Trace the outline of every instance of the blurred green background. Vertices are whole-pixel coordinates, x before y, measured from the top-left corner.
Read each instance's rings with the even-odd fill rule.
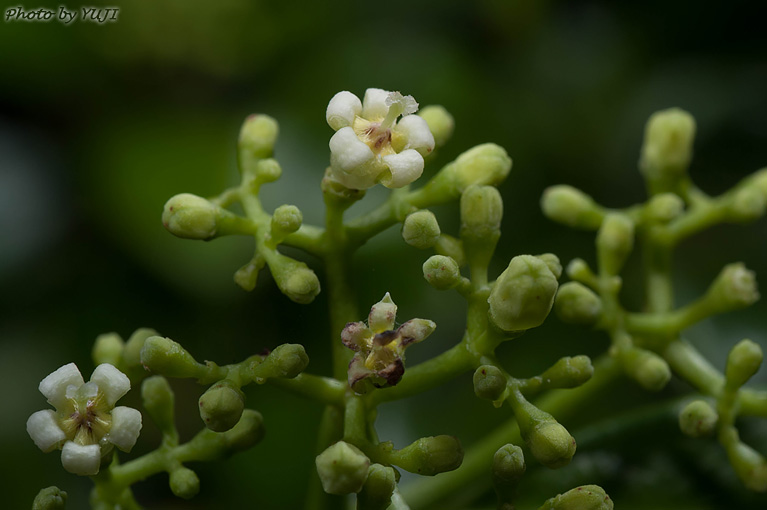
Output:
[[[183,343],[196,357],[227,363],[288,341],[305,343],[314,373],[325,373],[329,367],[325,294],[308,306],[295,305],[278,292],[266,273],[253,293],[245,293],[232,282],[232,273],[250,258],[252,246],[248,239],[223,239],[210,243],[183,242],[164,231],[159,219],[165,199],[180,191],[209,196],[236,182],[235,141],[241,120],[254,111],[271,114],[282,126],[276,153],[284,168],[283,178],[264,194],[267,207],[296,203],[309,223],[322,223],[322,202],[317,188],[328,158],[325,106],[335,92],[376,87],[412,94],[422,105],[443,104],[456,117],[456,134],[432,164],[431,172],[475,144],[491,141],[504,146],[515,161],[510,179],[501,186],[507,212],[495,267],[499,272],[514,254],[554,251],[566,262],[578,255],[593,262],[592,236],[547,222],[536,205],[545,186],[564,182],[583,189],[607,206],[624,206],[644,199],[643,185],[636,168],[644,121],[655,110],[677,105],[693,113],[699,125],[692,176],[705,191],[718,193],[767,163],[767,38],[753,2],[731,1],[712,8],[699,2],[505,1],[272,2],[239,0],[154,0],[95,4],[120,6],[119,20],[111,25],[8,22],[0,24],[0,371],[6,412],[0,413],[2,508],[28,508],[38,488],[54,484],[70,492],[70,508],[86,508],[88,481],[62,471],[58,453],[42,454],[24,432],[26,417],[47,405],[35,388],[42,377],[71,360],[90,373],[90,347],[97,334],[114,330],[126,337],[137,327],[148,326]],[[682,439],[671,415],[614,437],[592,428],[579,434],[579,419],[567,424],[582,444],[572,466],[553,473],[533,469],[521,489],[530,506],[577,484],[600,483],[621,508],[765,508],[767,500],[743,492],[714,443]],[[271,388],[249,389],[247,402],[266,416],[267,440],[225,464],[199,465],[202,493],[190,503],[173,498],[162,475],[135,487],[137,497],[151,508],[298,508],[313,465],[313,427],[321,408]],[[356,270],[361,310],[390,290],[403,317],[434,318],[440,327],[428,342],[408,352],[412,364],[456,344],[463,328],[461,299],[431,290],[420,277],[424,253],[405,246],[393,228],[363,249]],[[423,435],[456,434],[468,445],[509,414],[474,398],[469,376],[407,402],[383,406],[378,423],[380,436],[400,447]],[[767,273],[767,220],[754,225],[720,227],[685,244],[677,258],[678,301],[683,303],[702,293],[724,263],[742,260],[764,280]],[[562,355],[595,354],[606,348],[605,336],[565,326],[553,317],[543,326],[505,347],[502,353],[517,375],[533,375]],[[702,323],[688,334],[721,369],[728,349],[746,335],[767,348],[767,306],[763,301],[750,309]],[[659,396],[648,397],[628,383],[585,412],[607,416],[688,391],[678,380]],[[176,382],[178,421],[184,439],[200,428],[195,402],[202,388]],[[767,453],[765,420],[744,422],[743,436]],[[159,435],[147,420],[136,452],[149,451]],[[444,230],[456,229],[456,206],[437,210]],[[626,286],[639,283],[637,259],[631,261]],[[627,291],[627,302],[638,306],[642,295]],[[466,499],[486,491],[483,484],[465,492]],[[125,403],[138,406],[137,391]],[[452,505],[469,508],[461,496]],[[40,2],[55,9],[62,2]]]

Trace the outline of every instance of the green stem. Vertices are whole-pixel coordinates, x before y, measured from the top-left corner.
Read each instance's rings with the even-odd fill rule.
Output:
[[[328,405],[343,405],[344,394],[346,390],[346,384],[336,379],[318,376],[306,373],[302,373],[292,379],[278,378],[271,378],[266,381],[270,384],[285,389],[299,395],[322,403]]]

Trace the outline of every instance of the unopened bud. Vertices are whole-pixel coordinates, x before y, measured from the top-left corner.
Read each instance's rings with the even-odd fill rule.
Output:
[[[254,168],[255,176],[255,183],[258,184],[273,182],[279,179],[282,173],[282,169],[279,163],[274,158],[269,158],[258,161]]]
[[[525,472],[526,468],[523,451],[519,446],[512,444],[506,444],[497,450],[493,458],[492,474],[494,483],[497,488],[499,485],[506,486],[515,486]]]
[[[239,136],[239,149],[242,156],[258,159],[271,157],[275,143],[278,135],[279,128],[276,120],[267,115],[261,114],[254,114],[247,117],[241,128]]]
[[[181,378],[188,377],[197,378],[204,374],[206,368],[197,362],[181,345],[168,338],[157,336],[152,336],[145,341],[141,350],[140,358],[143,365],[151,371],[170,377],[177,377]]]
[[[685,172],[691,160],[693,143],[696,129],[695,120],[689,113],[677,108],[666,109],[652,114],[646,125],[645,136],[641,152],[640,163],[640,168],[646,178],[652,181],[672,181],[682,176]]]
[[[726,375],[727,386],[734,389],[743,385],[758,371],[763,359],[763,353],[761,347],[756,343],[748,339],[744,339],[733,347],[728,356],[725,375]]]
[[[628,217],[620,213],[611,213],[606,216],[598,232],[596,242],[598,254],[601,263],[604,267],[608,274],[614,275],[619,272],[633,248],[634,240],[634,224]]]
[[[733,194],[728,212],[728,220],[736,222],[748,222],[757,219],[763,215],[767,206],[767,193],[752,185],[753,186],[743,186]]]
[[[142,382],[141,391],[142,399],[144,407],[160,430],[165,434],[172,434],[175,428],[174,421],[174,394],[167,380],[163,376],[156,375],[147,378]]]
[[[285,256],[279,256],[277,263],[269,262],[271,271],[274,279],[282,293],[295,302],[301,304],[307,304],[313,301],[320,291],[320,283],[315,273],[303,263]]]
[[[306,369],[309,359],[302,344],[283,344],[278,346],[273,350],[269,354],[263,361],[254,363],[252,370],[256,380],[272,378],[294,378]]]
[[[718,419],[718,414],[708,403],[702,400],[696,400],[686,405],[681,411],[679,415],[679,425],[682,432],[686,435],[692,437],[703,437],[712,434],[715,429]]]
[[[236,284],[246,291],[252,291],[256,286],[259,272],[265,264],[265,260],[261,254],[259,253],[250,261],[236,271],[233,278]]]
[[[719,312],[724,312],[746,307],[756,302],[760,298],[754,271],[747,269],[743,263],[733,263],[724,267],[707,291],[706,300]]]
[[[472,148],[460,155],[455,161],[455,173],[456,183],[460,192],[464,192],[471,184],[496,186],[505,180],[512,166],[511,159],[503,148],[495,144],[487,143]]]
[[[418,113],[426,122],[434,138],[436,147],[442,147],[452,135],[454,128],[454,118],[444,107],[437,105],[430,105],[421,109]]]
[[[224,432],[233,428],[239,421],[243,413],[245,400],[244,395],[240,389],[231,382],[227,380],[222,380],[210,387],[199,399],[199,410],[200,416],[207,428],[215,432]]]
[[[475,372],[473,378],[474,391],[477,397],[487,400],[494,401],[499,400],[507,388],[507,379],[500,369],[492,365],[481,365]]]
[[[494,324],[504,331],[512,331],[525,330],[539,326],[543,322],[550,312],[558,286],[557,279],[545,262],[536,257],[529,255],[521,255],[513,258],[505,271],[500,275],[495,283],[488,299],[489,305],[489,315]]]
[[[358,448],[344,441],[339,441],[329,447],[316,458],[316,466],[324,491],[329,494],[341,495],[360,492],[368,476],[370,461]]]
[[[140,328],[134,331],[127,341],[123,353],[123,360],[128,367],[139,367],[141,364],[141,351],[145,342],[149,337],[156,336],[157,332],[150,328]]]
[[[568,265],[566,269],[568,276],[572,279],[583,283],[596,281],[596,276],[586,261],[580,258],[574,258]]]
[[[580,355],[573,357],[564,357],[560,359],[540,376],[545,387],[550,388],[574,388],[586,383],[593,376],[594,370],[590,358],[584,355]]]
[[[645,208],[644,212],[646,216],[650,221],[658,223],[667,223],[680,215],[684,209],[684,202],[679,196],[671,192],[656,194],[650,199]]]
[[[460,200],[461,222],[461,236],[465,239],[474,239],[497,238],[500,231],[500,225],[503,215],[503,203],[499,192],[495,187],[473,185],[465,190]]]
[[[303,219],[301,211],[295,205],[282,205],[275,210],[272,216],[271,223],[271,228],[272,236],[280,238],[297,231],[301,226]]]
[[[557,185],[546,188],[541,199],[541,207],[545,216],[554,221],[571,227],[592,230],[598,229],[604,217],[604,213],[602,209],[591,197],[579,190],[569,185]]]
[[[458,285],[461,281],[461,275],[459,266],[453,258],[441,255],[434,255],[428,259],[423,265],[423,275],[427,282],[433,287],[439,290],[445,290],[450,289]]]
[[[613,502],[603,489],[596,485],[585,485],[571,490],[548,500],[544,504],[539,510],[613,510],[614,506]]]
[[[163,226],[174,235],[181,238],[206,240],[216,235],[218,210],[216,206],[204,198],[188,193],[183,193],[174,196],[166,202],[162,216]]]
[[[441,435],[440,436],[426,437],[417,440],[410,445],[398,451],[396,464],[410,472],[430,476],[457,469],[462,463],[464,452],[459,440],[455,436]]]
[[[560,259],[556,255],[552,253],[546,253],[535,256],[547,264],[553,275],[558,279],[561,277],[563,269]]]
[[[99,365],[103,363],[108,363],[114,366],[120,366],[125,343],[117,333],[112,332],[104,334],[98,336],[93,346],[91,354],[95,365]]]
[[[555,421],[544,421],[533,427],[525,439],[533,455],[540,463],[549,468],[554,469],[566,466],[571,460],[576,450],[576,444],[575,440],[569,433],[565,427]]]
[[[39,491],[33,502],[32,510],[64,510],[67,498],[67,493],[54,486],[50,486]]]
[[[190,499],[198,494],[200,486],[200,482],[196,473],[190,469],[183,466],[170,472],[169,477],[169,485],[171,490],[175,496],[185,499]]]
[[[653,352],[644,349],[636,348],[631,348],[623,353],[622,360],[627,374],[636,381],[644,388],[650,391],[659,391],[664,388],[671,378],[671,371],[667,362],[662,358]]]
[[[440,227],[434,214],[427,210],[420,210],[407,216],[403,224],[402,231],[402,236],[406,243],[418,249],[426,249],[435,245],[440,235]]]
[[[396,476],[393,468],[379,464],[372,464],[369,469],[367,478],[362,489],[359,493],[357,499],[358,510],[387,510],[391,503],[392,497],[396,484]]]
[[[600,298],[591,290],[579,282],[570,281],[559,287],[555,302],[555,310],[560,319],[566,323],[584,325],[593,325],[598,321],[602,313],[602,303]]]
[[[757,451],[740,440],[737,430],[732,426],[719,436],[726,439],[724,445],[733,468],[738,476],[749,489],[758,492],[763,492],[767,491],[767,460]]]

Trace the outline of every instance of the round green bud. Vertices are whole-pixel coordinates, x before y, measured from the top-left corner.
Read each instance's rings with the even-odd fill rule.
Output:
[[[597,234],[596,242],[598,254],[601,262],[605,269],[609,274],[614,275],[619,272],[633,248],[634,240],[634,225],[630,218],[623,214],[619,213],[611,213],[606,215],[601,227]]]
[[[554,254],[550,253],[546,253],[535,256],[547,264],[553,275],[558,279],[561,277],[563,269],[560,259]]]
[[[767,195],[758,188],[754,186],[743,186],[733,194],[728,213],[728,220],[736,222],[748,222],[757,219],[763,215],[767,206]]]
[[[649,201],[645,207],[644,213],[650,221],[658,223],[667,223],[679,216],[684,211],[684,201],[677,195],[670,192],[654,195]]]
[[[263,439],[265,432],[263,424],[263,416],[257,411],[250,409],[245,409],[239,421],[234,427],[227,431],[222,433],[211,433],[222,438],[227,449],[231,452],[243,451],[248,449],[258,443]]]
[[[410,472],[426,476],[430,476],[457,469],[463,461],[464,451],[458,439],[454,436],[440,435],[441,436],[425,437],[417,440],[410,445],[398,451],[395,464]]]
[[[254,362],[252,369],[253,373],[257,379],[278,378],[294,378],[306,369],[309,359],[302,344],[284,344],[277,346],[262,362]]]
[[[427,210],[419,210],[407,216],[403,224],[402,231],[402,236],[406,243],[418,249],[425,249],[433,247],[438,240],[441,232],[436,218],[434,214]]]
[[[571,279],[582,282],[596,281],[596,276],[586,261],[580,258],[575,258],[567,265],[566,272]]]
[[[185,467],[181,467],[170,472],[169,477],[169,485],[171,490],[175,496],[185,499],[190,499],[198,494],[200,486],[200,482],[196,473],[190,469]]]
[[[258,161],[255,167],[256,181],[259,184],[277,181],[281,177],[282,169],[277,160],[270,158]]]
[[[368,476],[370,464],[368,457],[355,446],[343,441],[339,441],[329,447],[316,457],[316,466],[324,491],[329,494],[341,495],[360,492]]]
[[[684,173],[689,165],[692,155],[692,149],[696,128],[695,119],[688,113],[678,108],[664,110],[653,113],[646,124],[644,143],[641,150],[640,163],[640,169],[647,178],[653,180],[664,180],[677,177]]]
[[[545,387],[550,388],[575,388],[587,382],[593,375],[594,371],[593,366],[589,357],[584,355],[579,355],[574,357],[564,357],[560,359],[540,376]]]
[[[539,326],[543,322],[550,312],[558,286],[557,279],[545,262],[536,257],[529,255],[521,255],[513,258],[505,271],[500,275],[495,283],[488,299],[489,305],[489,314],[491,321],[503,331],[514,331],[525,330]]]
[[[763,353],[761,347],[756,343],[749,339],[744,339],[734,346],[729,353],[725,372],[727,384],[730,388],[738,388],[744,384],[758,371],[763,359]]]
[[[602,313],[602,303],[600,298],[591,290],[579,282],[571,281],[560,286],[555,301],[555,310],[557,314],[562,321],[570,324],[587,325],[593,325],[598,321]]]
[[[462,192],[472,185],[487,185],[496,186],[505,180],[509,173],[512,165],[512,160],[503,148],[493,143],[486,143],[475,147],[461,154],[454,162],[454,168],[455,182],[459,191]]]
[[[760,298],[754,271],[747,269],[743,263],[733,263],[724,267],[707,291],[706,298],[716,311],[723,312],[746,307],[756,302]]]
[[[611,499],[602,488],[596,485],[584,485],[576,488],[548,500],[545,503],[539,510],[613,510],[614,505]]]
[[[457,263],[452,257],[441,255],[434,255],[428,259],[423,265],[423,275],[427,282],[433,287],[439,290],[445,290],[450,289],[458,285],[462,279],[459,267]]]
[[[189,193],[183,193],[174,196],[166,202],[162,217],[163,224],[167,230],[177,237],[191,239],[206,240],[216,236],[218,208],[206,199]]]
[[[115,332],[103,334],[98,336],[93,346],[91,354],[95,365],[107,363],[117,367],[121,364],[122,356],[125,344],[122,338]]]
[[[158,335],[155,330],[148,328],[139,328],[130,336],[125,345],[123,353],[123,360],[128,367],[139,367],[141,364],[141,351],[145,342],[150,337]]]
[[[760,191],[763,195],[767,196],[767,168],[763,168],[750,176],[749,181],[750,185],[754,187]]]
[[[295,205],[283,205],[274,210],[271,220],[271,230],[273,236],[285,236],[298,230],[301,226],[303,218],[300,210]]]
[[[393,493],[396,486],[396,476],[393,468],[379,464],[372,464],[369,469],[367,479],[357,497],[357,508],[360,510],[387,510],[391,503]]]
[[[702,400],[696,400],[686,405],[681,411],[679,415],[679,425],[682,432],[686,435],[692,437],[704,437],[712,434],[715,429],[718,419],[718,414],[708,403]]]
[[[247,117],[241,128],[239,136],[239,147],[241,154],[245,155],[252,158],[267,158],[272,155],[279,129],[277,121],[268,115],[260,114],[254,114]]]
[[[210,387],[200,398],[198,403],[200,416],[207,428],[215,432],[224,432],[233,428],[239,421],[242,415],[244,409],[245,399],[244,395],[240,389],[230,381],[226,380],[222,380]]]
[[[496,486],[501,485],[511,486],[516,485],[519,480],[525,472],[526,468],[523,451],[519,446],[512,444],[505,444],[494,453],[492,470],[493,480]]]
[[[507,379],[500,369],[492,365],[481,365],[475,372],[473,378],[474,391],[477,397],[487,400],[494,401],[500,399],[507,388]]]
[[[250,261],[236,271],[233,278],[236,284],[246,291],[252,291],[256,286],[259,272],[263,268],[265,261],[259,252],[251,261]]]
[[[436,147],[442,147],[452,135],[454,128],[454,118],[445,108],[439,105],[430,105],[421,109],[418,113],[426,122],[434,138]]]
[[[147,377],[142,383],[141,390],[142,400],[145,408],[153,420],[164,434],[173,433],[174,429],[174,394],[166,378],[158,375]]]
[[[624,352],[622,357],[624,368],[629,376],[639,383],[645,389],[651,391],[659,391],[664,388],[671,378],[671,371],[667,362],[662,358],[653,352],[644,349],[636,348],[632,348]]]
[[[554,420],[538,422],[529,432],[525,440],[531,451],[533,457],[546,467],[553,469],[561,468],[569,464],[576,451],[576,444],[575,440],[569,433],[566,428]]]
[[[204,373],[205,367],[200,364],[179,344],[168,338],[157,336],[153,336],[146,339],[141,350],[140,357],[141,363],[150,370],[169,377],[177,377],[181,378],[188,377],[196,378]]]
[[[67,498],[67,493],[54,486],[50,486],[39,491],[33,502],[32,510],[64,510]]]
[[[461,223],[461,236],[465,239],[474,239],[497,238],[500,232],[500,226],[503,215],[503,202],[499,192],[494,186],[485,186],[473,185],[466,189],[461,197],[460,203]]]
[[[320,291],[320,283],[316,274],[303,263],[294,260],[284,256],[280,256],[279,263],[270,263],[270,268],[275,281],[281,292],[294,302],[301,304],[307,304],[313,301]]]
[[[545,216],[554,221],[571,227],[592,230],[599,228],[604,216],[603,210],[591,197],[579,190],[569,185],[556,185],[546,189],[541,198],[541,207]]]

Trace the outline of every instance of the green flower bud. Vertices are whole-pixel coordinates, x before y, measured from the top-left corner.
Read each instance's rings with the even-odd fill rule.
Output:
[[[557,314],[562,321],[570,324],[587,325],[593,325],[598,321],[602,313],[602,303],[600,298],[591,290],[579,282],[570,281],[559,287],[555,302],[555,309]]]
[[[370,464],[370,460],[356,447],[344,441],[339,441],[329,447],[316,458],[316,466],[324,491],[329,494],[341,495],[360,492],[368,476]]]
[[[749,179],[749,184],[759,190],[760,190],[763,195],[767,196],[767,168],[763,168],[751,175]]]
[[[496,144],[486,143],[475,147],[461,154],[455,161],[455,178],[458,189],[461,193],[472,185],[487,185],[496,186],[505,180],[512,166],[512,162],[505,150]]]
[[[165,435],[175,434],[174,413],[174,394],[167,380],[161,376],[157,375],[146,378],[143,382],[141,388],[142,399],[144,407],[158,427]]]
[[[555,254],[549,253],[546,253],[535,256],[547,264],[553,275],[558,279],[561,277],[563,269],[562,265],[559,259]]]
[[[233,428],[239,421],[242,415],[244,409],[245,399],[244,395],[240,389],[230,381],[226,380],[222,380],[210,387],[199,399],[199,409],[200,415],[207,428],[215,432],[224,432]]]
[[[200,486],[200,482],[198,477],[195,472],[183,466],[170,472],[169,477],[169,482],[170,488],[175,496],[185,499],[190,499],[198,494]]]
[[[678,195],[668,192],[654,195],[649,201],[645,207],[644,212],[646,218],[652,222],[661,223],[667,223],[680,215],[684,209],[684,201]]]
[[[438,254],[451,257],[458,265],[460,267],[466,264],[466,257],[462,241],[452,236],[442,233],[439,238],[434,248]]]
[[[573,357],[564,357],[560,359],[540,376],[545,387],[550,388],[575,388],[587,382],[593,375],[594,370],[590,358],[584,355],[580,355]]]
[[[125,344],[122,338],[115,332],[103,334],[98,336],[93,346],[91,354],[95,365],[104,363],[108,363],[116,367],[120,365]]]
[[[716,312],[724,312],[746,307],[756,302],[760,298],[754,272],[747,269],[743,263],[733,263],[724,267],[707,291],[705,298]]]
[[[440,255],[434,255],[428,259],[423,265],[423,275],[427,282],[433,287],[439,290],[445,290],[450,289],[458,285],[462,279],[459,267],[455,260],[451,257]]]
[[[421,109],[417,114],[425,120],[434,138],[436,147],[442,147],[452,135],[454,128],[454,119],[450,113],[443,107],[438,105],[430,105]]]
[[[623,352],[622,357],[623,364],[627,374],[636,381],[644,388],[650,391],[659,391],[664,388],[671,378],[671,371],[667,362],[662,358],[653,352],[644,349],[636,348],[631,348]]]
[[[461,236],[465,239],[496,239],[500,234],[500,225],[503,215],[503,203],[499,191],[491,186],[481,186],[473,185],[465,190],[460,200],[461,222]]]
[[[294,302],[301,304],[307,304],[313,301],[320,291],[320,283],[315,273],[303,263],[285,256],[280,255],[275,261],[269,261],[269,265],[274,279],[278,286],[281,292]]]
[[[566,269],[567,275],[572,279],[582,283],[595,282],[597,279],[595,274],[586,262],[580,258],[574,258],[568,265]]]
[[[712,434],[715,429],[718,419],[718,414],[708,403],[702,400],[696,400],[686,405],[681,411],[679,415],[679,425],[682,432],[686,435],[692,437],[704,437]]]
[[[32,510],[64,510],[67,498],[67,493],[54,486],[50,486],[39,491],[34,500]]]
[[[499,400],[507,389],[507,379],[500,369],[492,365],[482,365],[474,372],[473,380],[474,390],[477,397],[487,400],[494,401]]]
[[[276,181],[281,177],[282,169],[279,163],[274,159],[271,158],[258,161],[254,168],[255,172],[255,184],[259,185],[264,183],[268,183]]]
[[[271,231],[273,237],[283,237],[298,230],[301,226],[303,218],[300,210],[295,205],[282,205],[275,210],[271,219]]]
[[[254,257],[254,258],[235,272],[234,276],[234,280],[236,284],[246,291],[252,291],[256,286],[259,272],[264,266],[266,262],[263,256],[258,252]]]
[[[163,224],[167,230],[177,237],[192,239],[206,240],[215,236],[217,229],[218,208],[206,199],[187,193],[183,193],[174,196],[166,202],[162,217]]]
[[[758,371],[763,359],[763,353],[761,347],[756,343],[748,339],[744,339],[733,347],[728,356],[725,375],[728,387],[734,389],[743,385]]]
[[[734,192],[732,197],[728,212],[728,220],[735,222],[748,222],[757,219],[763,215],[767,206],[767,193],[765,193],[755,186],[744,186]]]
[[[396,477],[394,469],[380,464],[372,464],[369,469],[367,478],[362,489],[357,496],[357,510],[388,510],[396,484]]]
[[[581,191],[569,185],[557,185],[546,188],[541,199],[541,207],[545,216],[554,221],[571,227],[592,230],[598,229],[604,217],[604,213],[602,209],[592,198]]]
[[[145,341],[140,354],[141,363],[151,371],[170,377],[183,377],[198,378],[205,374],[205,366],[200,364],[179,344],[168,338],[157,336],[152,336]]]
[[[141,363],[141,351],[145,342],[150,337],[158,335],[155,330],[148,328],[139,328],[132,334],[126,343],[123,353],[123,360],[127,367],[140,367]]]
[[[640,163],[640,169],[648,180],[663,183],[672,183],[684,175],[691,160],[692,154],[692,147],[696,129],[695,120],[689,113],[677,108],[672,108],[653,113],[646,124],[645,136],[641,152]],[[657,191],[670,191],[669,187],[664,185]]]
[[[525,472],[526,468],[523,451],[519,446],[512,444],[506,444],[497,450],[493,458],[492,475],[495,486],[515,486]]]
[[[309,359],[302,344],[284,344],[278,346],[261,362],[255,361],[251,368],[257,382],[264,382],[269,378],[294,378],[304,371],[309,363]]]
[[[464,451],[458,439],[454,436],[440,435],[441,436],[425,437],[417,440],[410,445],[396,452],[396,459],[393,463],[412,473],[429,476],[457,469],[463,461]]]
[[[585,485],[571,490],[548,500],[544,504],[539,510],[613,510],[614,506],[611,499],[602,488],[596,485]]]
[[[271,157],[279,130],[276,120],[267,115],[261,114],[254,114],[247,117],[240,130],[238,147],[242,158],[245,157],[258,159]]]
[[[749,489],[758,492],[763,492],[767,491],[767,461],[760,453],[744,443],[738,441],[728,449],[728,455],[731,463],[737,475]]]
[[[611,213],[606,215],[601,227],[598,232],[596,242],[599,259],[608,274],[614,275],[619,272],[633,248],[634,240],[634,224],[628,217],[620,213]]]
[[[220,433],[214,432],[206,428],[199,432],[186,446],[190,452],[194,452],[194,460],[207,461],[222,459],[234,453],[248,449],[262,440],[264,435],[263,416],[258,412],[251,409],[245,409],[239,422],[230,430]]]
[[[440,227],[434,214],[427,210],[420,210],[407,216],[403,224],[402,231],[402,236],[406,243],[418,249],[426,249],[435,245],[440,235]]]
[[[504,331],[513,331],[526,330],[540,325],[548,315],[551,309],[558,286],[557,280],[547,264],[538,258],[530,255],[521,255],[513,258],[505,271],[500,275],[495,283],[488,299],[489,305],[489,315],[494,324]]]
[[[566,466],[570,462],[576,451],[576,444],[575,440],[569,433],[565,427],[555,421],[547,421],[540,423],[532,428],[525,439],[533,455],[540,463],[549,468],[554,469]]]

